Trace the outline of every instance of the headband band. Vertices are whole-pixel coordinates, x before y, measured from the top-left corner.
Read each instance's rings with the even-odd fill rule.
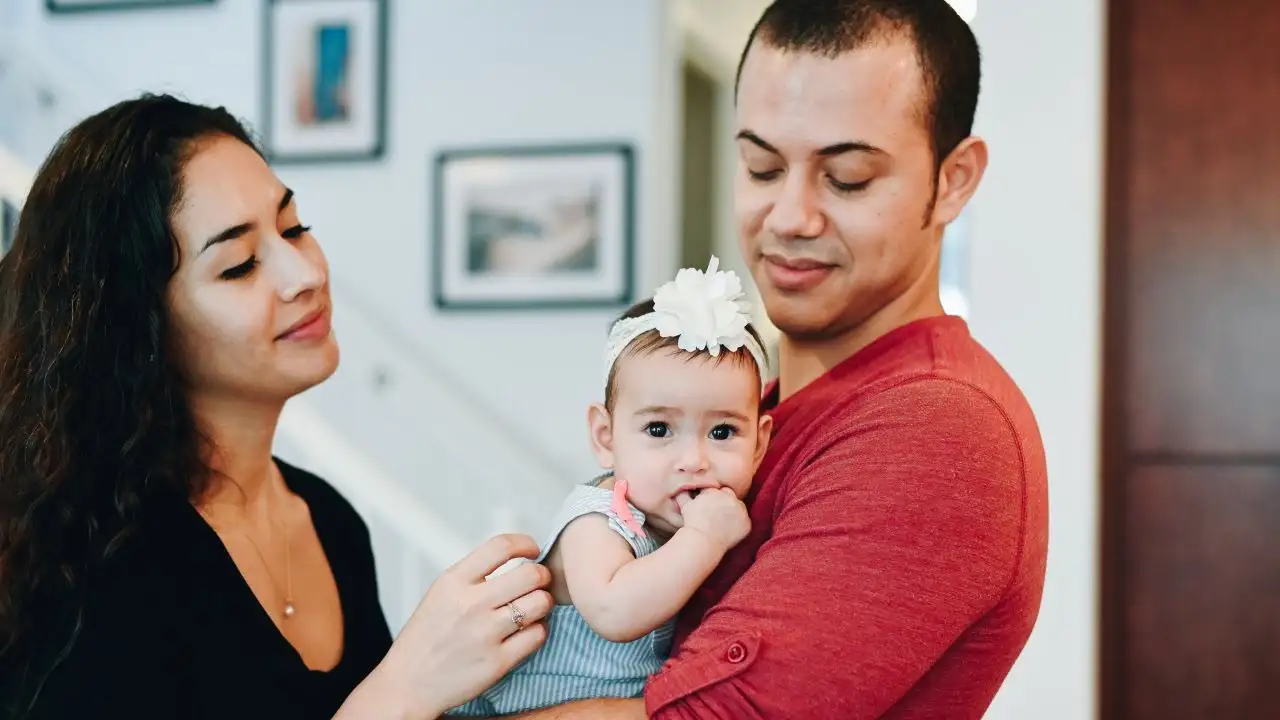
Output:
[[[681,269],[673,280],[660,287],[654,295],[654,311],[638,317],[621,319],[612,326],[605,353],[605,380],[627,346],[646,331],[655,330],[663,337],[678,337],[678,348],[691,352],[705,351],[716,358],[722,349],[730,352],[745,348],[757,364],[762,386],[766,383],[767,369],[764,350],[747,329],[750,305],[743,297],[742,285],[735,272],[718,270],[719,259],[713,255],[706,271],[693,268]]]

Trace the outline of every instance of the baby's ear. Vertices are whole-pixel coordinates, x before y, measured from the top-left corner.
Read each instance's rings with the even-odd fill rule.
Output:
[[[759,418],[757,439],[755,451],[753,460],[755,469],[758,469],[767,450],[771,438],[773,426],[772,416],[767,414],[762,413]]]
[[[601,468],[608,470],[614,469],[613,436],[612,419],[607,409],[600,403],[590,405],[588,412],[588,423],[589,437],[593,452]]]

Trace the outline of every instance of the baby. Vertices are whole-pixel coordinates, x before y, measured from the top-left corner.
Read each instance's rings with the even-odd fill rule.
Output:
[[[548,638],[543,647],[478,698],[449,714],[494,717],[595,697],[640,697],[648,677],[659,670],[669,654],[676,615],[723,558],[751,529],[744,498],[770,438],[771,419],[758,411],[767,366],[763,347],[749,320],[740,282],[734,273],[718,270],[718,258],[712,257],[707,270],[683,269],[649,301],[633,307],[612,326],[606,351],[604,402],[588,408],[590,443],[605,474],[574,489],[563,503],[538,560],[550,569],[556,606],[547,618]]]

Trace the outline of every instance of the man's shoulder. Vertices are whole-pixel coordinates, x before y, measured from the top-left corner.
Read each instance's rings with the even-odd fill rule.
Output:
[[[831,483],[879,492],[950,493],[959,488],[1002,505],[1019,504],[1030,488],[1044,484],[1044,462],[1041,435],[1025,398],[1004,372],[974,363],[918,366],[907,372],[888,374],[859,388],[829,395],[818,415],[810,419],[787,473],[792,476],[788,484]]]
[[[886,378],[856,391],[836,395],[830,398],[823,427],[829,440],[853,436],[908,434],[936,440],[953,440],[994,435],[1022,436],[1033,431],[1026,426],[1029,419],[1034,424],[1029,408],[1015,387],[1013,392],[999,384],[947,371],[926,370]]]
[[[819,486],[882,493],[904,492],[946,494],[958,489],[1006,505],[1043,492],[1045,474],[1042,438],[1030,405],[1015,381],[985,348],[970,336],[966,325],[955,317],[919,323],[900,331],[897,336],[832,371],[828,377],[797,398],[776,437],[783,442],[773,451],[778,462],[771,466],[771,479],[788,489]]]
[[[1041,438],[1035,416],[1021,388],[996,358],[964,329],[946,325],[939,331],[925,335],[911,352],[905,352],[858,383],[832,383],[822,401],[829,408],[826,426],[836,434],[844,432],[923,433],[930,437],[958,435],[962,445],[996,435],[1010,435],[1033,454],[1040,453]]]
[[[874,482],[878,479],[892,484],[932,484],[934,478],[964,479],[983,485],[1000,484],[1012,490],[1026,480],[1026,445],[1039,442],[995,395],[981,385],[946,374],[926,373],[897,379],[848,398],[844,405],[835,407],[807,446],[807,461],[796,471],[818,464],[847,468],[847,480],[854,482]]]
[[[933,349],[927,362],[918,357],[864,384],[828,394],[819,415],[809,419],[805,432],[779,479],[787,490],[777,499],[785,506],[818,492],[838,492],[887,507],[941,508],[954,517],[965,517],[992,532],[1001,527],[1008,551],[1020,546],[1028,529],[1039,537],[1047,520],[1047,477],[1042,439],[1030,406],[1015,382],[981,345],[961,339]],[[948,525],[955,531],[972,532],[963,523]]]

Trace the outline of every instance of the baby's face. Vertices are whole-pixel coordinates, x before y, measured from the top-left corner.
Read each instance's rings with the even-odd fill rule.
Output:
[[[767,445],[771,419],[759,414],[760,380],[750,363],[727,357],[719,362],[704,354],[662,349],[654,353],[623,358],[617,370],[615,402],[612,416],[604,419],[602,411],[592,411],[593,426],[599,416],[606,425],[603,444],[596,426],[592,431],[602,464],[613,469],[617,478],[628,480],[630,500],[657,529],[670,533],[684,525],[675,499],[682,494],[693,495],[705,488],[730,487],[739,498],[745,497]]]

